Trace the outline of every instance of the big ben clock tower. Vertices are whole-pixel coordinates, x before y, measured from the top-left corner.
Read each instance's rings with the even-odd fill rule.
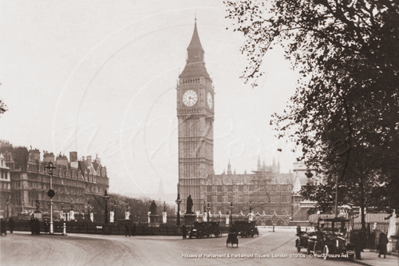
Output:
[[[214,111],[214,93],[212,81],[205,67],[204,56],[204,52],[198,34],[196,22],[195,21],[194,32],[191,41],[187,49],[187,60],[186,65],[179,77],[179,82],[177,88],[177,114],[179,126],[178,130],[179,168],[179,178],[180,194],[182,201],[182,211],[186,211],[186,200],[190,194],[193,201],[193,211],[202,210],[203,203],[204,199],[201,199],[200,190],[200,182],[214,173],[213,166],[213,133]]]

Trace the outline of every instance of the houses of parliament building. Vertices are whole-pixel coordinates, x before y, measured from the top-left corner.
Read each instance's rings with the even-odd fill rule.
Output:
[[[280,174],[280,164],[275,162],[268,166],[258,160],[257,169],[251,173],[237,174],[231,170],[230,161],[228,164],[227,171],[215,176],[213,150],[214,143],[213,134],[213,128],[215,120],[215,90],[212,80],[207,71],[204,60],[204,50],[201,44],[195,21],[193,34],[187,50],[187,61],[184,69],[179,76],[179,81],[176,89],[177,95],[178,141],[179,187],[179,191],[182,202],[181,210],[186,210],[186,199],[190,194],[193,201],[193,211],[204,212],[204,205],[209,205],[211,214],[219,213],[226,214],[229,205],[233,204],[235,214],[247,215],[250,208],[254,214],[267,215],[288,215],[292,213],[291,197],[293,185],[293,173]]]

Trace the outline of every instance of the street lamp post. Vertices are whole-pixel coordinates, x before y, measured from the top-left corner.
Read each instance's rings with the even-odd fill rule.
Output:
[[[53,169],[57,168],[55,167],[54,166],[51,160],[46,168],[47,170],[48,168],[48,172],[50,179],[50,188],[47,193],[50,198],[50,234],[52,234],[54,233],[53,220],[53,203],[52,199],[55,195],[55,191],[52,188],[52,183]]]
[[[109,234],[108,221],[109,221],[108,218],[108,201],[110,197],[109,196],[107,193],[107,190],[105,190],[104,194],[103,199],[105,203],[105,209],[104,226],[103,233],[105,234]]]
[[[176,226],[179,227],[180,227],[180,205],[182,201],[180,198],[180,187],[178,182],[177,186],[178,190],[176,203],[178,207],[177,212],[177,221]]]
[[[209,225],[210,219],[210,212],[209,212],[211,207],[210,206],[208,202],[207,209],[207,221]]]
[[[108,223],[108,201],[110,197],[108,196],[107,191],[106,189],[103,197],[103,199],[105,203],[105,213],[104,224],[107,225]]]
[[[7,218],[8,220],[9,216],[9,207],[10,201],[9,203],[8,199],[6,199],[7,213],[6,219]]]
[[[230,213],[230,227],[232,227],[233,223],[233,217],[232,213],[234,208],[233,203],[232,201],[230,207],[229,205]]]
[[[250,202],[249,211],[249,221],[252,221],[253,217],[252,216],[252,203],[250,200],[249,204]]]

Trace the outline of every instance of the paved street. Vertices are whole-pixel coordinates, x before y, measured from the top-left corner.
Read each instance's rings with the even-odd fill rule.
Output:
[[[26,232],[19,232],[1,237],[1,265],[41,265],[134,265],[264,265],[336,265],[391,265],[398,265],[398,257],[390,256],[386,259],[378,259],[375,253],[362,253],[363,259],[353,263],[343,259],[325,260],[318,258],[310,258],[305,252],[297,253],[294,244],[294,232],[281,231],[273,233],[269,229],[261,228],[259,237],[239,239],[239,248],[225,247],[226,236],[217,239],[213,238],[207,239],[191,239],[183,240],[179,237],[163,236],[140,236],[132,237],[70,234],[66,237],[45,235],[35,236],[31,235]],[[255,257],[261,255],[265,258]]]

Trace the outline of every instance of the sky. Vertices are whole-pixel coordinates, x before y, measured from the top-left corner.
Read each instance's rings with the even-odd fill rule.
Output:
[[[153,194],[158,192],[162,180],[164,193],[175,193],[178,180],[176,86],[179,73],[183,70],[196,16],[199,35],[205,54],[206,67],[213,81],[215,89],[214,156],[214,169],[216,174],[221,174],[231,160],[232,169],[239,173],[255,171],[258,158],[271,165],[273,158],[280,161],[282,172],[289,172],[296,157],[291,151],[293,144],[277,139],[270,123],[271,115],[276,112],[281,113],[295,90],[297,75],[284,58],[282,48],[276,47],[266,55],[262,68],[265,74],[258,82],[259,86],[254,89],[240,77],[247,63],[247,57],[240,52],[244,39],[242,33],[234,32],[231,21],[225,18],[227,14],[223,1],[140,1],[136,0],[106,1],[95,0],[77,1],[13,1],[1,1],[0,16],[0,99],[5,102],[9,110],[0,117],[0,139],[9,141],[15,146],[24,146],[69,156],[69,151],[78,151],[78,157],[89,156],[101,158],[101,163],[107,167],[111,193],[130,194]]]

